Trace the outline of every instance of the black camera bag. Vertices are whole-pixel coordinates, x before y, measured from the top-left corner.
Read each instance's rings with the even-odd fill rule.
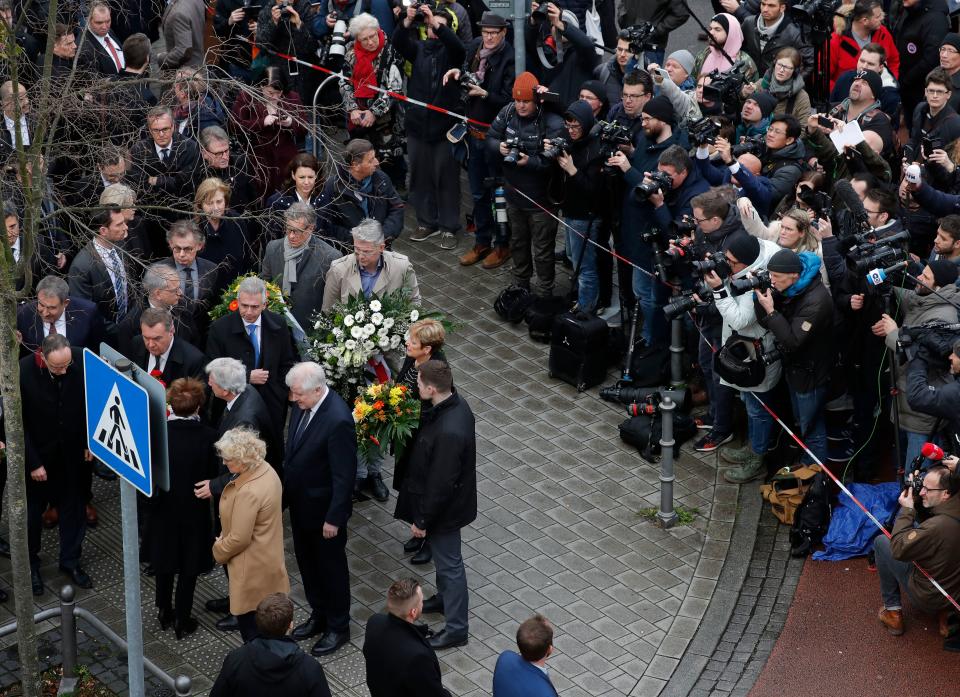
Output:
[[[566,312],[556,317],[553,323],[548,368],[550,377],[560,379],[582,391],[600,383],[605,379],[607,370],[606,352],[609,341],[609,329],[604,319],[585,313]]]
[[[549,343],[554,322],[557,316],[562,313],[567,306],[567,302],[564,297],[550,295],[546,297],[535,297],[531,304],[526,308],[525,319],[531,339],[540,343]]]
[[[766,367],[762,360],[763,349],[762,340],[743,336],[734,331],[718,352],[714,354],[714,371],[725,381],[734,386],[744,388],[754,387],[762,383],[766,375]]]
[[[656,462],[661,454],[660,440],[662,436],[662,415],[658,410],[655,414],[634,416],[621,423],[618,428],[621,440],[637,448],[641,457],[649,462]],[[681,445],[695,436],[697,432],[696,423],[690,416],[676,410],[673,414],[674,446],[674,457],[679,457]]]
[[[528,289],[514,284],[501,291],[493,304],[493,308],[499,317],[507,321],[515,324],[524,319],[527,309],[535,298]]]

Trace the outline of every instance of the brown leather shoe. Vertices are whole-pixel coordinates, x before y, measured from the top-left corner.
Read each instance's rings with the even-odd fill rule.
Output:
[[[95,507],[91,504],[87,504],[85,510],[86,522],[89,527],[96,527],[98,523],[98,513]]]
[[[475,264],[487,257],[491,252],[491,248],[487,246],[476,245],[466,253],[460,257],[459,262],[461,266],[470,266]]]
[[[493,250],[483,261],[482,266],[485,269],[494,269],[500,267],[511,258],[511,253],[509,247],[503,246],[496,246]]]
[[[939,622],[939,633],[942,638],[949,638],[951,635],[951,631],[950,620],[953,614],[952,608],[945,608],[939,612],[938,616]]]
[[[57,526],[59,517],[58,516],[58,512],[56,508],[50,505],[42,515],[42,523],[45,528],[49,529]]]
[[[901,636],[904,632],[903,616],[901,610],[888,610],[882,607],[878,615],[878,619],[887,629],[890,634],[896,636]]]

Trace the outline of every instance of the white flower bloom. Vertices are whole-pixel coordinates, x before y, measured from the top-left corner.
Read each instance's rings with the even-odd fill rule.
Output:
[[[355,321],[354,320],[353,316],[349,315],[347,315],[343,318],[343,322],[344,326],[349,327],[353,326]]]
[[[362,356],[358,354],[354,354],[353,358],[352,363],[354,367],[359,367],[365,362]]]
[[[384,321],[383,326],[388,329],[390,329],[394,326],[395,322],[395,321],[392,317],[388,317],[384,319]]]
[[[410,321],[412,322],[416,322],[419,318],[419,310],[415,309],[411,311],[410,316]]]
[[[357,322],[363,322],[365,318],[365,314],[363,310],[358,310],[360,311],[356,312],[354,316]]]
[[[363,328],[365,333],[367,337],[368,336],[372,335],[376,330],[376,329],[373,324],[369,323],[366,323]]]
[[[345,351],[342,356],[341,359],[342,363],[349,364],[352,360],[353,357],[350,351]]]
[[[345,343],[344,345],[347,350],[353,351],[356,347],[356,343],[357,342],[352,339],[348,339]]]
[[[369,305],[370,310],[375,313],[380,313],[382,306],[379,300],[374,299]]]
[[[368,351],[372,352],[376,347],[376,346],[373,341],[367,340],[363,342],[363,348],[367,351]]]
[[[344,335],[344,333],[342,329],[338,328],[334,328],[332,332],[334,336],[338,339],[342,339]]]
[[[388,329],[386,327],[382,327],[377,331],[377,335],[382,338],[384,338],[388,337],[389,333]]]
[[[384,319],[382,315],[378,312],[375,312],[371,317],[371,321],[373,325],[377,325],[377,326],[381,325]]]
[[[321,327],[321,323],[319,320],[314,323],[314,328],[316,329],[320,329]]]
[[[358,339],[362,338],[364,334],[364,330],[359,326],[354,325],[351,329],[350,334],[354,339]]]
[[[391,343],[389,339],[384,336],[380,338],[379,345],[380,349],[384,351],[391,349]]]

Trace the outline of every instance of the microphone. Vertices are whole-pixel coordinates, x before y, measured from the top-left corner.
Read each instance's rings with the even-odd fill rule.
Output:
[[[908,261],[903,261],[886,268],[876,268],[868,272],[866,276],[868,283],[874,286],[878,286],[885,282],[890,274],[903,270],[908,266]]]
[[[927,442],[922,445],[921,454],[924,458],[939,461],[943,460],[945,456],[944,450],[939,446],[929,442]]]
[[[834,185],[834,193],[836,197],[843,205],[854,217],[859,227],[866,229],[870,229],[872,227],[869,222],[869,218],[861,200],[856,192],[850,184],[848,180],[838,180]]]

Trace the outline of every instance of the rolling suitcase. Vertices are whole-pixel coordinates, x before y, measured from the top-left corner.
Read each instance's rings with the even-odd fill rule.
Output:
[[[607,366],[607,353],[609,328],[604,320],[591,314],[566,312],[555,318],[551,334],[551,345],[549,357],[549,375],[562,380],[582,391],[600,383],[606,378]]]

